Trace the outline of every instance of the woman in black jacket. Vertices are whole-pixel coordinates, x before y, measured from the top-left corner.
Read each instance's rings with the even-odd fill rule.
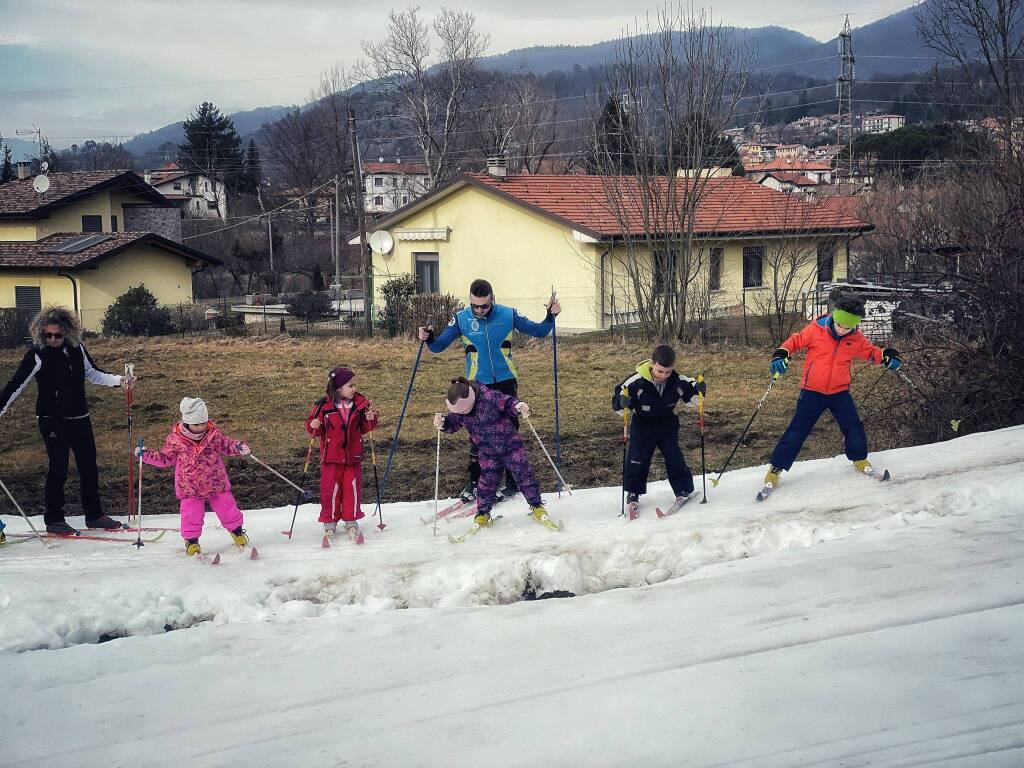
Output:
[[[34,378],[37,384],[36,416],[49,461],[44,493],[46,530],[53,534],[76,535],[77,531],[66,523],[64,510],[65,498],[64,490],[69,464],[69,451],[74,452],[80,480],[82,505],[87,528],[112,529],[122,527],[121,523],[103,513],[99,490],[96,447],[85,395],[85,379],[96,385],[112,387],[134,385],[134,379],[104,372],[96,366],[82,343],[82,327],[76,315],[63,306],[47,306],[35,317],[29,327],[33,344],[27,351],[14,375],[0,394],[0,417]]]

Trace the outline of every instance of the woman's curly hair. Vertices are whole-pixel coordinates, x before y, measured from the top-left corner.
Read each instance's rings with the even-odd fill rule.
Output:
[[[40,349],[44,348],[46,344],[44,333],[47,326],[53,324],[59,325],[65,336],[65,341],[69,346],[76,347],[80,345],[82,340],[82,327],[78,316],[68,308],[60,305],[48,305],[42,309],[30,323],[29,328],[31,339],[34,346]]]

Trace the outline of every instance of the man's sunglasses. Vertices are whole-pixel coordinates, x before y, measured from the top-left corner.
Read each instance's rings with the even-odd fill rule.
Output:
[[[55,339],[63,339],[66,334],[59,332],[54,333],[48,332],[44,332],[44,337],[48,339],[52,338]]]
[[[477,304],[470,302],[470,307],[474,310],[484,311],[488,309],[492,306],[493,302],[489,302],[482,304]]]

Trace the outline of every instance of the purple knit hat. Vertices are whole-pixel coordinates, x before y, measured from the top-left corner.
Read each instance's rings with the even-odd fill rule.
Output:
[[[336,389],[342,387],[352,379],[355,375],[353,371],[346,367],[337,367],[330,373],[326,391],[328,396],[333,398]]]

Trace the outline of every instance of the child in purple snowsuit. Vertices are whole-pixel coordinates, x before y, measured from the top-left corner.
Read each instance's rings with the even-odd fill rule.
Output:
[[[460,377],[452,381],[445,403],[450,413],[446,416],[437,412],[434,417],[434,427],[446,433],[453,433],[465,426],[479,456],[481,472],[477,490],[477,513],[474,522],[485,527],[491,523],[490,513],[504,468],[509,470],[530,506],[533,516],[539,520],[547,517],[536,477],[530,465],[522,439],[512,420],[516,416],[528,417],[530,413],[528,405],[512,396],[501,393],[478,382]]]

